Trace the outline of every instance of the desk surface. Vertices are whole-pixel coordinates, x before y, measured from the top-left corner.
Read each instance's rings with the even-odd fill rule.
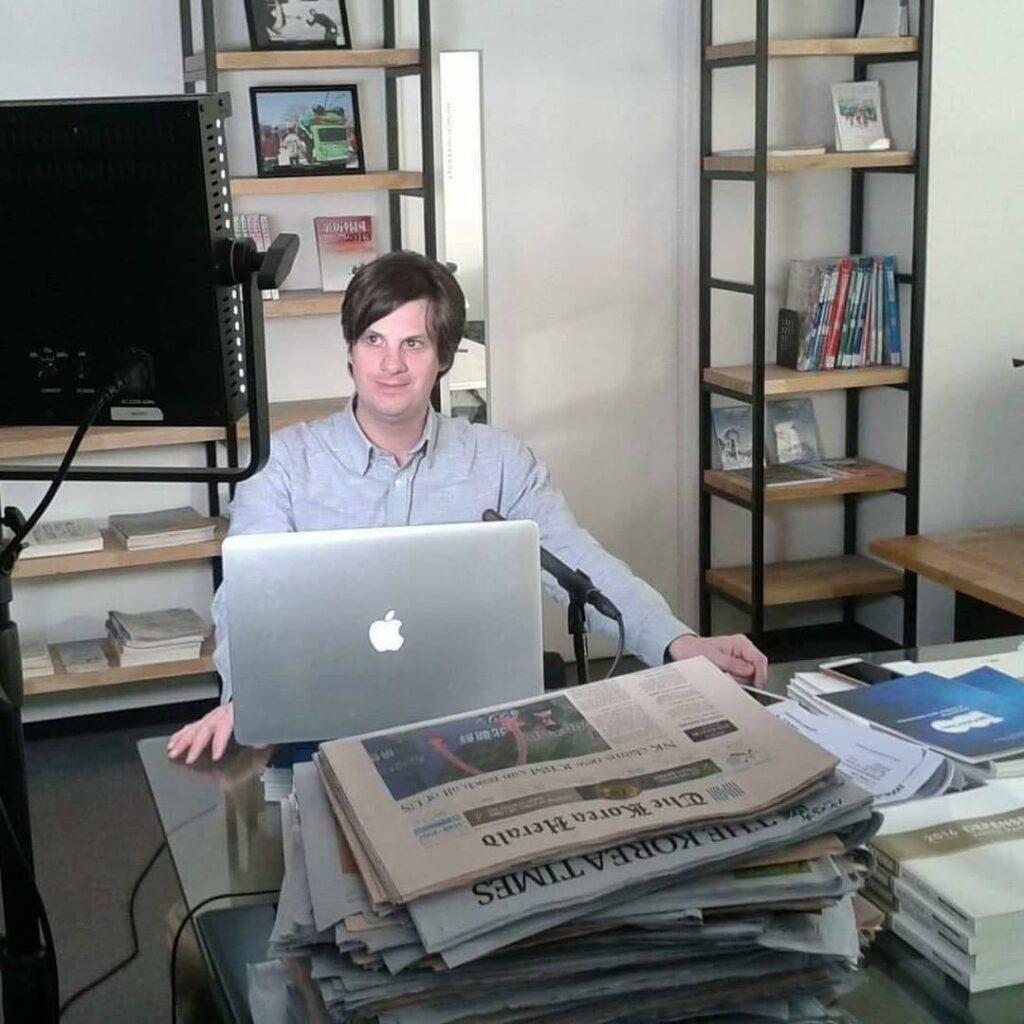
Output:
[[[872,554],[939,583],[1016,615],[1024,617],[1024,526],[1010,528],[941,535],[922,535],[880,539],[871,542],[869,549]]]
[[[209,897],[229,894],[231,898],[210,905],[215,908],[251,906],[253,899],[238,894],[279,888],[283,872],[279,806],[264,802],[260,773],[271,751],[233,747],[218,765],[205,760],[190,768],[167,761],[165,739],[155,738],[139,742],[140,756],[182,888],[185,903],[190,910]],[[970,996],[897,938],[883,934],[870,952],[860,985],[840,1000],[849,1024],[1020,1024],[1024,1019],[1024,985]],[[974,656],[1017,649],[1020,637],[866,654],[863,658],[877,662],[911,659],[925,661]],[[816,667],[816,661],[772,665],[768,688],[782,693],[794,671]],[[253,948],[251,916],[238,912],[239,947]],[[271,896],[255,897],[256,902],[270,902]]]

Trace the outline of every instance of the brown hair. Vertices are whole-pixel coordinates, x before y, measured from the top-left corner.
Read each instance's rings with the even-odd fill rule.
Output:
[[[464,332],[466,307],[464,294],[451,272],[441,263],[411,251],[398,251],[385,254],[359,268],[347,288],[341,310],[341,323],[344,337],[350,353],[353,346],[372,324],[387,316],[406,303],[423,299],[428,299],[427,326],[429,335],[436,347],[440,366],[439,378],[450,369]]]

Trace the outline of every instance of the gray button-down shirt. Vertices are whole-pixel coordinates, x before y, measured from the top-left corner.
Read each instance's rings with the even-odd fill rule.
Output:
[[[541,544],[569,565],[586,572],[623,613],[626,649],[650,665],[661,664],[669,642],[692,631],[674,616],[663,598],[577,525],[562,495],[550,485],[547,469],[523,443],[505,431],[429,412],[424,433],[403,467],[391,454],[380,451],[363,435],[352,406],[325,420],[290,427],[273,435],[269,462],[259,474],[238,486],[231,510],[229,535],[365,527],[424,525],[479,521],[483,510],[493,508],[509,519],[531,519],[539,525]],[[231,683],[223,585],[212,602],[216,639],[215,663],[224,681],[223,700],[230,699]],[[559,604],[568,602],[565,593],[547,573],[542,574],[545,589]],[[597,613],[589,619],[592,629],[617,637],[616,626]]]

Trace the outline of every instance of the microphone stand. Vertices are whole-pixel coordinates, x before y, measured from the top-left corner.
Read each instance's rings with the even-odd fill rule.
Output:
[[[581,578],[581,586],[568,586],[566,581],[560,581],[569,595],[569,602],[567,610],[567,627],[572,639],[576,663],[577,681],[579,685],[589,683],[590,679],[589,667],[588,626],[586,616],[587,595],[594,589],[592,581],[579,570],[575,570]]]

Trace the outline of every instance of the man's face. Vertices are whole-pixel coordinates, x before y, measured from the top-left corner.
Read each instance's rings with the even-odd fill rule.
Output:
[[[405,304],[371,325],[350,349],[351,368],[359,401],[357,416],[367,425],[378,423],[386,427],[423,422],[429,406],[431,392],[440,369],[436,346],[429,336],[427,327],[428,299],[420,299]]]

